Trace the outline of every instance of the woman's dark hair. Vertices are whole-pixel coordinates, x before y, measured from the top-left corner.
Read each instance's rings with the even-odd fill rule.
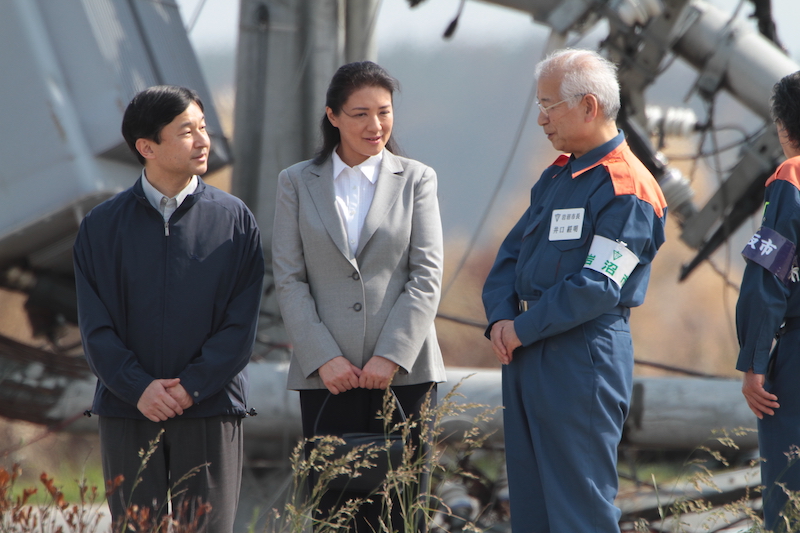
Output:
[[[388,74],[385,69],[371,61],[363,61],[346,64],[340,67],[334,75],[329,85],[326,95],[326,107],[330,107],[336,116],[340,113],[344,104],[353,92],[365,87],[381,87],[385,89],[393,96],[394,92],[400,88],[397,80]],[[317,152],[313,161],[316,164],[320,164],[328,158],[340,141],[340,134],[338,128],[334,127],[328,119],[327,114],[323,114],[321,122],[322,144]],[[385,146],[390,152],[397,153],[397,146],[391,136]]]
[[[788,138],[792,145],[796,148],[800,148],[800,71],[787,75],[774,85],[771,101],[771,114],[773,119],[779,126],[785,130]]]
[[[151,140],[157,143],[161,143],[160,134],[162,129],[188,108],[191,103],[196,103],[200,109],[204,110],[203,104],[196,92],[184,87],[162,85],[151,87],[140,92],[132,99],[125,111],[121,128],[124,139],[140,163],[144,165],[145,160],[137,150],[135,144],[138,139],[143,138]]]

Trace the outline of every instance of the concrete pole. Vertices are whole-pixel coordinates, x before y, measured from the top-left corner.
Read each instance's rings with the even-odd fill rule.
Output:
[[[236,72],[237,77],[236,90],[236,107],[234,113],[235,126],[233,147],[234,157],[232,192],[254,209],[257,202],[257,180],[247,178],[247,174],[255,173],[261,164],[261,147],[262,133],[261,120],[264,116],[266,83],[266,71],[271,13],[264,1],[242,0],[240,14]]]
[[[376,61],[378,52],[375,36],[378,12],[378,2],[374,0],[347,0],[346,24],[345,63],[367,60]]]
[[[319,141],[319,122],[323,116],[327,85],[338,67],[349,61],[375,58],[374,20],[377,14],[377,0],[240,0],[240,22],[237,55],[235,122],[233,140],[234,159],[232,185],[233,193],[245,201],[256,216],[262,235],[267,265],[266,288],[259,333],[262,350],[271,343],[283,344],[286,340],[272,288],[271,261],[271,245],[277,177],[281,170],[295,163],[312,157]]]
[[[240,29],[237,54],[237,75],[234,145],[233,191],[247,202],[256,215],[263,234],[271,233],[275,183],[279,171],[294,163],[312,157],[318,142],[319,121],[323,115],[326,88],[335,70],[346,62],[368,59],[375,60],[377,53],[374,36],[378,5],[376,0],[241,0]]]
[[[694,450],[701,445],[718,450],[731,449],[715,439],[726,431],[743,451],[756,449],[758,444],[756,431],[740,432],[741,428],[755,428],[757,420],[741,397],[741,382],[735,379],[648,377],[634,377],[634,391],[630,414],[624,427],[624,443],[636,449],[673,450]],[[286,456],[302,434],[300,409],[297,392],[284,390],[289,366],[284,362],[259,362],[250,364],[250,396],[248,404],[260,414],[247,420],[245,447],[250,458],[267,459]],[[456,403],[485,405],[491,408],[499,408],[502,404],[501,371],[492,369],[451,368],[447,372],[447,381],[439,386],[439,397],[443,398],[454,386],[460,383],[458,391],[464,399],[453,399]],[[42,405],[39,411],[47,420],[60,421],[81,413],[91,405],[94,392],[95,377],[71,380],[63,391],[58,391],[57,401]],[[458,415],[449,416],[442,420],[443,435],[458,438],[473,425],[475,416],[482,408]],[[482,435],[491,435],[488,443],[502,447],[504,440],[502,411],[498,410],[494,415],[478,424]],[[67,428],[71,433],[97,432],[96,418],[81,417]],[[38,363],[32,362],[24,372],[32,372]]]

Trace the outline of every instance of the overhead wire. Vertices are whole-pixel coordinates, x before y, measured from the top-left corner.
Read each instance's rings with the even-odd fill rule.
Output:
[[[726,238],[723,246],[724,258],[724,268],[718,268],[709,256],[708,261],[711,266],[718,274],[723,281],[723,288],[722,293],[723,307],[727,318],[726,322],[728,326],[730,334],[730,338],[736,339],[735,318],[731,314],[731,308],[729,300],[729,292],[725,290],[725,286],[732,287],[737,285],[730,279],[731,263],[731,247],[730,238]],[[717,165],[721,165],[719,152],[714,157],[717,161]],[[717,144],[716,135],[716,131],[713,134],[715,146]],[[728,236],[732,233],[729,229]],[[723,224],[727,223],[724,220]],[[737,294],[739,289],[737,287]]]
[[[442,292],[442,300],[445,299],[465,265],[476,244],[491,211],[496,201],[508,175],[510,167],[513,162],[520,144],[533,104],[536,98],[537,86],[536,78],[534,78],[526,103],[515,134],[514,141],[505,161],[499,178],[496,183],[491,196],[479,219],[471,238],[454,271],[444,288]]]
[[[638,359],[634,357],[634,364],[656,368],[662,370],[694,377],[713,378],[724,378],[725,376],[715,374],[711,374],[694,370],[658,362]],[[486,323],[456,317],[442,313],[437,313],[436,317],[447,320],[453,321],[460,324],[485,330],[488,326]]]
[[[195,26],[205,6],[207,0],[200,0],[194,11],[194,12],[187,25],[186,26],[186,32],[191,33]]]
[[[9,456],[35,444],[47,438],[63,431],[69,426],[86,415],[86,411],[81,411],[70,416],[53,425],[47,427],[36,436],[23,442],[0,451],[0,458],[4,458]]]
[[[709,111],[707,107],[706,112],[708,117],[710,117],[702,131],[701,139],[698,148],[698,154],[702,153],[702,148],[706,139],[705,135],[713,122],[713,116],[709,114]],[[744,4],[745,0],[739,0],[739,2],[731,16],[724,25],[725,28],[730,28]],[[695,157],[691,168],[689,172],[690,181],[694,181],[694,176],[698,169],[700,163],[703,159]],[[712,109],[713,107],[713,99],[712,101]]]
[[[710,257],[707,261],[710,267],[722,278],[724,283],[738,294],[740,290],[740,286],[731,280],[728,273],[727,273]]]
[[[725,267],[721,267],[711,260],[711,256],[706,260],[717,275],[722,279],[724,284],[722,294],[723,306],[725,314],[727,318],[726,323],[730,331],[731,338],[736,338],[735,324],[735,320],[731,313],[728,299],[729,294],[725,287],[735,287],[738,293],[738,284],[735,284],[730,278],[731,263],[730,258],[730,239],[726,239],[723,247]],[[717,130],[713,127],[716,102],[713,98],[706,101],[707,124],[709,125],[709,129],[704,133],[709,136],[712,146],[712,151],[715,169],[713,169],[719,186],[719,190],[725,195],[724,180],[722,173],[721,151],[719,149],[717,135]],[[727,205],[729,199],[723,196],[723,203]],[[723,218],[723,224],[727,223]],[[698,149],[698,154],[702,152]]]
[[[694,153],[680,154],[673,154],[668,157],[673,161],[683,161],[694,160],[698,158],[704,159],[742,147],[760,135],[763,130],[761,129],[752,134],[748,134],[738,127],[729,126],[731,127],[720,127],[714,128],[716,132],[724,131],[730,129],[742,133],[744,138],[738,141],[732,142],[713,151],[704,152],[700,151]]]

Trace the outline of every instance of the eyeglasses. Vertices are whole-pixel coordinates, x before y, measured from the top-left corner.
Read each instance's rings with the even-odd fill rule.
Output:
[[[582,97],[586,95],[586,93],[579,94],[573,95],[567,98],[556,103],[552,104],[548,106],[543,106],[537,99],[536,103],[542,114],[549,118],[549,111],[557,106],[570,100],[577,97]]]

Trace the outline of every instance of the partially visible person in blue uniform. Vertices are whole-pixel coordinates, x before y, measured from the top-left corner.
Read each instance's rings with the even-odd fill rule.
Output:
[[[758,418],[759,449],[765,461],[761,463],[765,528],[771,531],[789,531],[781,514],[789,498],[777,483],[785,484],[786,490],[800,491],[800,455],[796,447],[800,446],[800,387],[796,384],[800,374],[800,287],[798,283],[796,248],[800,235],[800,71],[782,78],[773,88],[771,111],[786,159],[766,182],[765,205],[761,226],[745,246],[742,252],[747,261],[736,310],[736,322],[740,349],[736,368],[744,373],[742,391],[750,408]],[[773,339],[778,338],[773,350]]]
[[[616,67],[594,51],[569,49],[556,52],[537,65],[538,122],[555,148],[565,153],[546,169],[532,189],[530,206],[505,239],[482,291],[489,327],[486,333],[503,368],[504,423],[512,524],[514,533],[617,532],[620,510],[613,505],[618,486],[616,466],[617,450],[632,391],[633,352],[629,324],[630,308],[643,304],[652,260],[664,240],[666,203],[656,180],[633,154],[615,123],[620,104]]]

